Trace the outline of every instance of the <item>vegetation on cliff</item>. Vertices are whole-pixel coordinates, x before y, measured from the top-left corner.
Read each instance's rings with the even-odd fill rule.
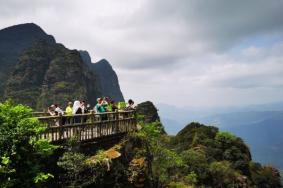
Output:
[[[45,130],[45,126],[39,123],[38,119],[32,118],[32,109],[22,105],[14,105],[12,102],[8,101],[4,103],[0,103],[0,175],[0,187],[31,187],[38,186],[54,176],[47,171],[46,163],[43,161],[49,160],[49,158],[53,152],[57,147],[50,144],[46,139],[37,139],[41,132]]]
[[[10,76],[10,74],[13,70],[14,66],[18,63],[18,58],[23,52],[23,51],[33,46],[34,42],[44,41],[48,43],[55,43],[55,39],[51,35],[47,35],[40,27],[32,23],[28,23],[26,24],[22,24],[15,26],[13,26],[0,30],[0,100],[3,95],[5,90],[5,86],[6,82]]]
[[[48,35],[38,26],[34,24],[21,24],[0,30],[0,101],[7,99],[12,99],[16,102],[24,104],[41,111],[51,104],[57,103],[63,107],[70,100],[85,100],[93,106],[96,102],[97,97],[102,96],[108,96],[117,101],[124,101],[123,96],[120,89],[117,75],[107,60],[102,60],[97,63],[86,63],[86,58],[77,50],[71,50],[56,42],[53,36]]]
[[[5,98],[10,98],[17,102],[23,103],[41,110],[53,103],[66,104],[69,100],[78,99],[83,99],[87,100],[91,103],[95,103],[95,98],[101,95],[99,86],[91,83],[95,83],[96,76],[88,70],[87,66],[82,61],[80,55],[77,51],[70,51],[63,46],[58,44],[51,44],[40,42],[35,45],[34,47],[27,50],[19,57],[19,62],[15,67],[13,72],[6,85],[5,94]]]
[[[80,54],[84,63],[88,65],[89,68],[97,74],[98,80],[99,85],[100,83],[101,89],[101,93],[104,94],[108,94],[106,95],[115,101],[124,101],[124,98],[122,93],[120,89],[119,82],[118,78],[110,63],[105,59],[103,59],[95,63],[92,62],[89,53],[86,51],[79,51]]]
[[[198,123],[190,123],[175,136],[169,136],[163,132],[163,126],[159,121],[145,122],[146,115],[138,115],[138,122],[140,130],[129,134],[114,144],[88,145],[86,150],[77,142],[71,140],[62,148],[55,147],[46,140],[38,139],[38,135],[46,128],[31,116],[32,109],[22,105],[15,105],[10,102],[0,103],[0,155],[1,159],[0,172],[0,187],[56,187],[60,186],[67,187],[212,187],[242,187],[277,188],[281,187],[280,174],[278,170],[270,166],[263,166],[252,161],[249,149],[243,140],[227,132],[220,132],[216,127],[203,125]]]

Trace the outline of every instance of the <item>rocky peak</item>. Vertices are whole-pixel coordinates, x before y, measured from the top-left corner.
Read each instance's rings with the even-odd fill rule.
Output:
[[[91,58],[88,52],[86,51],[79,51],[82,58],[85,64],[87,64],[92,71],[97,75],[100,83],[100,86],[102,90],[102,94],[111,98],[116,101],[124,101],[124,98],[121,91],[117,75],[115,71],[113,69],[111,65],[106,59],[102,59],[98,62],[94,63],[91,62]]]
[[[145,123],[150,123],[158,121],[160,121],[160,117],[159,117],[157,108],[154,105],[151,101],[145,101],[147,102],[143,102],[137,105],[137,113],[144,116]]]
[[[0,39],[1,43],[0,44],[4,42],[9,42],[11,45],[11,42],[15,42],[19,44],[24,41],[36,42],[34,41],[37,40],[45,40],[54,43],[56,42],[53,36],[47,34],[37,25],[33,23],[24,23],[26,24],[21,24],[13,26],[0,30]]]
[[[88,64],[86,65],[91,65],[92,63],[91,58],[88,52],[84,50],[79,50],[80,55],[84,63]]]
[[[31,47],[37,42],[42,41],[51,44],[56,44],[54,37],[45,33],[40,27],[35,24],[31,23],[27,23],[13,26],[0,30],[0,100],[2,97],[4,92],[4,88],[9,77],[18,61],[19,56],[26,50]]]
[[[97,64],[91,63],[91,59],[87,51],[70,50],[63,45],[56,42],[53,36],[46,34],[38,25],[31,23],[27,23],[13,26],[0,30],[0,101],[10,98],[17,102],[29,105],[40,110],[50,104],[56,102],[63,106],[70,100],[86,100],[93,105],[96,103],[96,98],[102,96],[108,96],[117,101],[123,100],[123,96],[119,86],[118,79],[116,74],[109,63],[105,60]]]

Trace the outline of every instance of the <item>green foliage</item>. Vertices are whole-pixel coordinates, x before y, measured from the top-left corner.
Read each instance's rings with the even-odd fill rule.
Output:
[[[142,125],[142,129],[137,133],[137,137],[138,136],[147,142],[148,142],[149,150],[151,154],[153,157],[152,163],[152,167],[153,179],[164,185],[169,183],[170,181],[170,177],[173,176],[179,176],[176,174],[179,170],[178,169],[184,165],[183,161],[180,155],[176,153],[176,152],[165,146],[166,144],[167,136],[163,134],[163,128],[161,123],[157,121],[152,123],[143,123],[142,121],[138,123]]]
[[[189,184],[193,185],[197,184],[198,180],[198,178],[197,174],[193,171],[191,172],[186,176],[185,177],[185,181]]]
[[[85,155],[83,153],[73,152],[74,151],[67,152],[66,151],[56,164],[65,171],[64,172],[60,177],[59,177],[62,182],[62,186],[78,187],[82,187],[91,185],[96,183],[100,181],[107,171],[107,166],[104,162],[105,162],[105,155],[104,155],[102,150],[99,150],[95,156],[95,159],[90,159]]]
[[[1,157],[2,159],[1,163],[3,163],[1,164],[7,166],[10,162],[10,158],[5,156]]]
[[[200,181],[204,182],[207,178],[209,174],[208,175],[208,171],[209,165],[204,151],[201,151],[193,149],[189,149],[181,153],[182,158],[183,158],[185,165],[185,169],[184,167],[185,172],[190,172],[188,173],[194,172],[197,176]]]
[[[57,163],[59,167],[63,168],[63,169],[67,170],[68,175],[71,177],[76,176],[74,175],[78,174],[83,171],[86,166],[85,160],[88,158],[84,155],[80,153],[74,152],[65,152],[63,156],[61,157]]]
[[[244,142],[239,138],[238,138],[230,133],[226,132],[218,132],[215,139],[218,147],[222,154],[221,155],[218,159],[219,160],[226,160],[231,162],[233,167],[234,168],[240,170],[244,175],[249,176],[250,176],[249,165],[249,161],[251,161],[251,155],[248,148]]]
[[[214,187],[231,187],[236,186],[236,181],[238,176],[240,176],[231,166],[231,164],[227,161],[218,161],[216,162],[212,162],[209,167],[209,171],[211,174],[213,178],[213,182],[212,182]]]
[[[251,186],[262,187],[260,184],[264,187],[280,187],[280,174],[276,172],[276,169],[268,167],[253,167],[250,165],[251,161],[251,157],[249,149],[245,143],[241,139],[230,133],[226,132],[219,132],[217,128],[211,126],[207,126],[193,122],[187,126],[174,137],[169,137],[169,143],[160,143],[161,147],[171,148],[171,151],[176,152],[176,155],[181,157],[183,165],[178,167],[178,173],[175,172],[176,176],[168,175],[167,178],[170,179],[167,184],[174,187],[192,185],[190,186],[203,187],[247,187]],[[166,140],[158,138],[159,141]]]
[[[218,128],[211,126],[206,126],[196,122],[192,122],[192,123],[188,125],[177,134],[172,140],[172,144],[174,148],[181,152],[190,148],[195,147],[199,145],[204,145],[213,148],[215,147],[215,144],[214,139],[218,131]],[[216,151],[212,151],[210,152],[214,152]]]
[[[159,128],[159,122],[155,122],[153,123],[145,124],[143,125],[141,130],[141,134],[143,134],[149,139],[153,141],[157,141],[157,140],[161,135],[161,130]]]
[[[237,137],[232,134],[228,132],[218,132],[216,135],[216,141],[223,142],[228,144],[232,144],[236,139],[236,138]]]
[[[68,149],[57,162],[61,172],[56,178],[61,182],[60,186],[67,187],[85,187],[110,185],[117,186],[132,185],[140,179],[149,179],[153,187],[259,187],[276,188],[281,186],[279,171],[269,166],[262,166],[251,161],[249,149],[241,139],[227,132],[219,132],[217,128],[196,123],[191,123],[174,137],[165,135],[161,122],[144,123],[143,117],[139,117],[140,131],[131,134],[124,140],[119,148],[122,157],[118,160],[110,160],[108,155],[102,150],[98,150],[94,156],[90,157],[80,153],[76,144],[70,141]],[[48,140],[39,139],[39,135],[45,130],[45,126],[39,123],[37,119],[32,118],[31,109],[22,105],[15,105],[10,101],[0,104],[0,187],[43,187],[53,176],[44,165],[48,163],[53,152],[57,147],[50,144]]]
[[[185,183],[181,182],[170,182],[168,185],[169,188],[195,188],[192,186],[186,185]]]
[[[255,186],[259,188],[266,188],[281,187],[282,184],[281,183],[280,172],[276,169],[270,166],[261,166],[261,164],[252,162],[250,164],[251,174],[252,180]]]
[[[35,176],[34,181],[36,184],[41,183],[48,181],[48,179],[53,178],[55,177],[51,174],[49,173],[45,173],[47,174],[40,172],[42,173],[38,173],[36,177]]]
[[[70,50],[59,44],[40,41],[33,41],[29,48],[22,52],[15,57],[15,64],[11,65],[9,70],[9,74],[4,73],[4,77],[1,78],[2,68],[0,72],[0,80],[5,82],[5,84],[0,83],[0,94],[4,94],[3,98],[7,99],[10,98],[19,103],[28,105],[36,109],[41,110],[53,103],[57,103],[63,106],[70,100],[79,99],[85,99],[92,104],[96,104],[96,98],[109,93],[104,91],[107,88],[99,86],[101,85],[105,86],[105,83],[100,84],[101,80],[98,78],[103,78],[105,77],[104,73],[97,75],[97,70],[90,67],[85,63],[83,61],[79,52],[75,50]],[[117,81],[113,79],[109,79],[109,76],[107,76],[106,82],[110,84],[112,88],[111,97],[122,100],[122,97],[119,88],[116,87]],[[116,76],[109,64],[111,72],[109,72],[110,76]]]
[[[38,120],[32,117],[32,110],[28,107],[21,105],[15,105],[10,101],[0,103],[0,154],[2,160],[0,168],[0,187],[13,187],[17,186],[26,187],[32,187],[50,178],[51,176],[43,172],[44,167],[44,163],[40,162],[43,160],[47,160],[47,158],[57,147],[50,144],[47,140],[37,139],[42,131],[44,131],[45,127],[44,125],[40,124]]]

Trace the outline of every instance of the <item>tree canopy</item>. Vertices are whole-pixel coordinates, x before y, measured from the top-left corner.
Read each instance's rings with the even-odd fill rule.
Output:
[[[0,158],[1,156],[0,165],[0,187],[33,187],[41,183],[54,176],[44,170],[44,160],[47,160],[47,157],[50,156],[56,147],[49,143],[49,141],[44,139],[39,139],[40,133],[45,130],[45,125],[41,124],[36,118],[32,118],[32,109],[23,105],[15,105],[10,101],[0,103]]]

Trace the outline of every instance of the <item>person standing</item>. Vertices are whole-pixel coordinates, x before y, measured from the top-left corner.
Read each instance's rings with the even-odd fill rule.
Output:
[[[72,114],[74,115],[74,123],[79,123],[81,122],[81,118],[82,117],[78,116],[75,115],[82,114],[82,110],[80,100],[79,102],[78,100],[74,102],[73,106],[73,110]]]
[[[55,116],[56,115],[55,110],[55,105],[52,104],[49,108],[48,106],[48,112],[50,115],[51,116]]]
[[[83,101],[81,101],[81,104],[82,114],[87,114],[88,112],[87,105],[86,107],[86,103],[83,99]],[[82,117],[83,119],[84,124],[87,120],[87,116],[84,116]]]
[[[68,115],[72,115],[72,110],[73,112],[72,106],[72,102],[68,102],[68,105],[65,110],[67,116]]]
[[[62,115],[64,115],[64,111],[60,108],[58,104],[53,105],[55,106],[55,112],[58,117],[59,115],[58,121],[58,125],[64,125],[66,121],[66,118]]]
[[[55,111],[56,115],[60,116],[64,115],[64,111],[60,108],[58,104],[53,105],[55,106]]]
[[[82,101],[81,102],[82,114],[88,113],[88,108],[86,106],[86,102],[84,100]]]
[[[134,101],[131,99],[128,100],[128,105],[125,110],[128,111],[135,110]]]
[[[68,106],[66,107],[65,112],[67,116],[72,116],[72,110],[73,112],[72,106],[72,102],[68,102]],[[73,120],[73,118],[71,117],[67,117],[66,120],[68,124],[71,124]]]
[[[102,113],[106,112],[105,104],[103,98],[98,98],[97,101],[97,103],[95,107],[95,112],[98,113]]]
[[[100,117],[102,121],[105,120],[107,120],[107,114],[102,114],[103,113],[107,112],[106,107],[105,109],[105,104],[103,98],[98,98],[97,101],[97,103],[95,107],[95,112],[99,114],[101,114],[101,115],[98,116]]]

